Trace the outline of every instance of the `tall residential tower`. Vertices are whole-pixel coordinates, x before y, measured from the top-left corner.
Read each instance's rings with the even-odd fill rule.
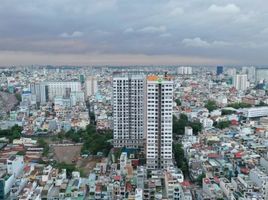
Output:
[[[144,76],[140,75],[128,75],[124,76],[113,77],[113,117],[114,133],[114,137],[113,142],[115,147],[125,147],[134,148],[143,147],[144,133],[144,92],[145,80]]]
[[[157,169],[166,168],[172,165],[172,127],[173,87],[173,82],[170,77],[164,76],[158,76],[152,75],[147,77],[146,92],[146,115],[145,123],[146,147],[146,151],[147,169]]]

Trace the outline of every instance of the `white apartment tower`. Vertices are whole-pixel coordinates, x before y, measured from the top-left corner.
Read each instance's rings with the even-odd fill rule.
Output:
[[[73,92],[80,92],[81,90],[81,83],[77,81],[49,81],[47,82],[42,82],[40,85],[40,92],[41,104],[43,104],[47,102],[47,101],[51,101],[57,96],[70,96],[70,93]]]
[[[89,76],[89,78],[88,76],[85,82],[85,91],[86,97],[88,97],[94,95],[97,91],[97,78],[93,76]]]
[[[144,76],[140,75],[125,75],[127,76],[113,77],[113,115],[114,137],[113,142],[115,147],[125,147],[134,148],[143,147],[144,133],[144,92],[145,80]]]
[[[157,169],[166,168],[172,165],[172,122],[173,90],[173,82],[170,77],[164,76],[158,76],[152,75],[147,77],[146,90],[146,111],[145,115],[146,117],[145,122],[146,148],[145,146],[146,151],[147,169]]]
[[[238,90],[243,91],[247,89],[249,85],[248,78],[247,74],[238,74],[236,75],[235,75],[233,79],[233,83],[234,87]]]
[[[187,75],[191,75],[192,73],[192,67],[182,66],[177,68],[177,72],[178,74]]]
[[[248,67],[244,66],[246,67],[242,67],[242,72],[243,74],[247,74],[248,76],[248,80],[253,83],[254,82],[256,81],[256,68],[254,66]]]

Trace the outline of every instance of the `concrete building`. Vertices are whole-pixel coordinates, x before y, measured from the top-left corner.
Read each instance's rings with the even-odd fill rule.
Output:
[[[164,76],[158,76],[152,75],[147,77],[146,94],[146,123],[145,127],[146,135],[146,149],[147,167],[150,169],[155,169],[166,168],[172,165],[172,118],[173,110],[172,112],[173,98],[173,82],[170,77]]]
[[[41,90],[40,83],[32,83],[31,85],[30,83],[30,88],[31,94],[36,96],[36,102],[39,103],[41,102],[41,95],[40,88]]]
[[[268,107],[266,106],[262,107],[258,107],[248,108],[242,109],[242,111],[245,117],[249,118],[260,117],[267,117],[268,115]]]
[[[216,75],[218,76],[222,74],[223,74],[223,66],[217,66],[216,71]]]
[[[192,136],[193,135],[193,131],[192,127],[188,126],[186,126],[185,129],[185,136]]]
[[[237,71],[236,72],[236,68],[228,68],[227,71],[227,75],[233,77],[231,76],[235,76]]]
[[[94,76],[91,76],[87,77],[87,78],[85,82],[85,91],[86,97],[89,97],[95,94],[96,93],[98,88],[97,83],[97,78]]]
[[[259,82],[264,81],[268,81],[268,68],[256,68],[256,81]]]
[[[192,73],[192,67],[188,67],[182,66],[180,67],[178,67],[177,72],[178,74],[185,75],[191,75]]]
[[[243,74],[247,74],[248,78],[248,80],[252,83],[256,81],[256,68],[253,66],[249,67],[246,66],[242,67],[242,72]]]
[[[73,106],[77,104],[78,103],[84,103],[85,101],[85,95],[83,91],[72,91],[70,94],[71,105]]]
[[[234,87],[238,90],[243,91],[247,89],[249,85],[247,74],[238,74],[234,76],[233,79],[233,83]]]
[[[81,83],[77,81],[53,81],[49,82],[45,82],[41,83],[40,87],[41,97],[41,103],[43,104],[47,102],[48,101],[52,101],[56,95],[57,96],[70,97],[71,92],[80,92],[81,90]]]
[[[249,177],[251,181],[259,187],[261,188],[261,192],[264,198],[264,199],[268,199],[268,184],[267,186],[268,180],[268,176],[265,172],[260,169],[256,167],[257,168],[255,168],[251,170],[250,169]]]
[[[113,118],[114,134],[114,138],[113,142],[115,147],[127,147],[134,148],[143,147],[144,125],[144,90],[145,80],[142,75],[128,75],[130,76],[114,77],[113,80]]]

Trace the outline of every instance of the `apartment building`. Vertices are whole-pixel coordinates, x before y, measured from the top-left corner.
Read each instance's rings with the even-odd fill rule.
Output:
[[[146,90],[146,116],[145,123],[146,145],[146,149],[147,169],[157,169],[166,168],[172,165],[172,120],[173,90],[173,82],[170,77],[164,76],[158,76],[152,75],[147,77]]]
[[[140,75],[128,75],[124,76],[113,77],[113,115],[114,137],[113,142],[115,147],[125,147],[134,148],[143,147],[144,133],[144,89],[145,81],[144,76]]]

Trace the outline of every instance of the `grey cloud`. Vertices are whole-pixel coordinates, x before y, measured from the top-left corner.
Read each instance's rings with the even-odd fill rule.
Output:
[[[219,6],[214,4],[212,5],[208,8],[208,11],[218,14],[236,14],[240,12],[240,7],[236,6],[238,5],[232,4],[228,4],[224,6]]]
[[[231,44],[227,42],[221,41],[215,41],[209,42],[205,40],[203,40],[199,37],[195,37],[197,38],[187,38],[182,40],[182,44],[183,44],[188,47],[206,47],[204,48],[213,47],[219,47],[230,46]]]
[[[149,56],[145,59],[156,58],[152,56],[163,56],[162,58],[183,56],[184,58],[203,57],[208,61],[237,61],[238,63],[251,62],[258,64],[266,64],[266,53],[268,49],[267,25],[268,15],[268,1],[262,0],[255,1],[249,0],[235,0],[231,2],[227,0],[218,1],[214,0],[199,1],[189,0],[169,0],[165,1],[159,0],[135,1],[119,0],[42,0],[1,0],[0,9],[0,54],[5,51],[5,55],[9,52],[23,52],[28,55],[34,52],[45,54],[53,53],[71,55],[97,54],[114,55],[127,55]]]
[[[63,32],[65,33],[60,34],[60,37],[67,38],[73,38],[82,37],[84,35],[83,32],[77,31],[73,31],[75,32],[69,33]]]
[[[124,33],[148,33],[152,34],[157,33],[165,33],[167,30],[166,26],[161,25],[159,26],[148,26],[138,29],[135,30],[134,28],[130,27],[124,30]]]

